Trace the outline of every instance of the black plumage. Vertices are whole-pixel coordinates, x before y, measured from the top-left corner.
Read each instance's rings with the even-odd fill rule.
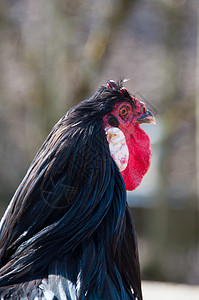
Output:
[[[133,100],[128,93],[124,94],[120,93],[121,83],[110,88],[102,87],[93,96],[71,109],[54,127],[34,159],[26,175],[14,196],[1,222],[0,237],[0,294],[3,299],[33,299],[37,297],[41,299],[114,299],[142,299],[138,255],[135,234],[126,199],[126,191],[123,179],[110,153],[102,124],[102,117],[111,111],[114,104],[121,101],[129,101],[133,107]]]

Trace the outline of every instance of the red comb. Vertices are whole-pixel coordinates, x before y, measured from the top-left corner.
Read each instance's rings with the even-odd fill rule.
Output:
[[[107,83],[108,88],[112,88],[110,89],[114,88],[117,88],[118,87],[116,83],[112,80],[109,80]]]

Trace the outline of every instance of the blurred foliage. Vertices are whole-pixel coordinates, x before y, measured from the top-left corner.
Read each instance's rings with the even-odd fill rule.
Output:
[[[139,188],[128,196],[138,235],[140,256],[143,278],[178,282],[199,283],[198,240],[198,199],[196,179],[198,175],[196,165],[198,157],[196,150],[196,93],[197,89],[195,80],[196,68],[197,4],[195,0],[103,0],[99,1],[95,0],[42,0],[10,0],[0,2],[0,126],[1,130],[0,141],[0,199],[2,215],[12,196],[23,177],[31,161],[52,127],[70,107],[89,96],[108,79],[131,78],[125,85],[133,93],[138,92],[145,96],[158,113],[157,118],[157,125],[152,128],[146,128],[151,138],[153,151],[152,168]]]

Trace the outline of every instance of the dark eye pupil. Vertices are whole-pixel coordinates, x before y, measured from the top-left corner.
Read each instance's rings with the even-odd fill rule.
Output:
[[[122,111],[122,114],[125,114],[126,112],[126,110],[124,108]]]

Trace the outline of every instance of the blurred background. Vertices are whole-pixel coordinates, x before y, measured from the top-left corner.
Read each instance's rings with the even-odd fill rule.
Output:
[[[9,0],[0,2],[0,177],[0,216],[2,216],[11,198],[26,172],[30,163],[54,124],[63,116],[70,107],[90,96],[109,79],[116,80],[120,77],[132,79],[124,84],[130,91],[147,104],[156,115],[157,125],[143,126],[151,138],[153,155],[151,168],[138,189],[128,193],[128,199],[138,236],[142,278],[146,280],[165,281],[195,285],[199,284],[199,256],[198,252],[199,180],[199,49],[197,49],[198,23],[198,2],[193,0],[53,0]]]

